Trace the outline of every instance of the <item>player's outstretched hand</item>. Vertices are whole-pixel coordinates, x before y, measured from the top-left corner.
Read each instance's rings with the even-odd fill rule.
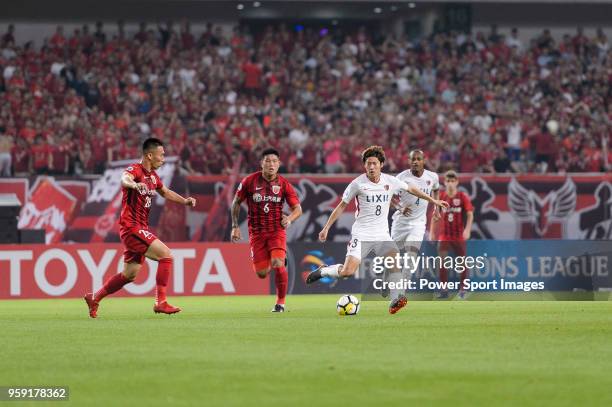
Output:
[[[281,222],[281,226],[286,229],[287,228],[291,225],[291,221],[289,219],[287,215],[283,214],[282,217]]]
[[[449,206],[448,202],[441,200],[434,200],[434,204],[441,207],[448,208]]]
[[[193,207],[193,209],[196,205],[196,199],[192,197],[188,197],[187,199],[186,197],[185,204],[186,206]]]
[[[409,206],[405,206],[401,211],[401,213],[405,216],[409,216],[412,212],[411,207]]]
[[[465,231],[464,229],[463,235],[463,239],[465,240],[469,240],[471,236],[471,231],[467,229]]]
[[[148,193],[148,189],[145,183],[136,183],[136,187],[135,189],[142,195],[144,195]]]
[[[433,213],[432,217],[433,221],[439,221],[441,218],[441,216],[437,207],[436,207]]]
[[[238,242],[240,239],[241,241],[241,235],[240,228],[238,227],[233,227],[231,231],[231,238],[232,242]]]
[[[319,234],[319,241],[321,242],[325,242],[327,240],[327,236],[328,232],[327,229],[323,229]]]

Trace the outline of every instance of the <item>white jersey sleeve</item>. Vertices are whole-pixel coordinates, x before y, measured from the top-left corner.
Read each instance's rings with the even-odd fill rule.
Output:
[[[432,191],[438,191],[440,188],[439,180],[439,176],[437,173],[431,172],[433,181]]]
[[[344,192],[342,197],[342,201],[346,204],[348,204],[358,195],[359,191],[359,185],[357,181],[357,179],[355,179],[348,185]]]

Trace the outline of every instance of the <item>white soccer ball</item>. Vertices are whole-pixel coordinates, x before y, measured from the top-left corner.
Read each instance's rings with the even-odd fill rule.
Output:
[[[337,313],[342,316],[347,315],[355,315],[359,312],[360,304],[358,298],[352,295],[343,295],[337,302]]]
[[[551,119],[546,124],[546,126],[548,130],[552,135],[556,135],[559,129],[559,125],[558,121]]]

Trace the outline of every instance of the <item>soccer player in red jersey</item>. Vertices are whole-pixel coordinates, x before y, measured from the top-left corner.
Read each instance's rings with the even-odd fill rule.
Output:
[[[259,278],[264,278],[274,269],[277,300],[272,312],[284,312],[288,280],[285,260],[286,256],[286,230],[302,213],[302,209],[296,193],[292,185],[284,178],[278,174],[280,163],[280,155],[276,149],[266,149],[262,154],[261,166],[262,170],[249,175],[242,180],[237,189],[231,208],[232,225],[231,238],[233,242],[239,241],[241,237],[238,221],[241,203],[246,200],[248,207],[248,216],[249,236],[253,268]],[[283,207],[285,200],[292,211],[288,216],[283,213]]]
[[[156,277],[156,301],[153,309],[155,313],[173,314],[182,310],[169,304],[166,299],[166,288],[173,262],[173,258],[169,248],[154,235],[148,228],[149,211],[156,192],[166,199],[186,206],[195,207],[196,201],[193,197],[184,198],[164,185],[155,171],[164,164],[164,150],[163,143],[155,138],[149,138],[143,144],[142,148],[143,156],[141,162],[130,166],[124,171],[121,178],[122,192],[122,208],[119,222],[120,226],[120,237],[125,247],[124,256],[124,270],[107,280],[101,289],[94,293],[89,293],[83,296],[89,308],[89,316],[96,319],[99,303],[104,297],[117,291],[135,279],[146,257],[159,262]]]
[[[435,240],[435,234],[437,228],[439,242],[438,247],[438,255],[443,258],[447,256],[451,251],[457,256],[466,256],[466,241],[470,238],[473,219],[473,211],[474,209],[469,197],[464,193],[458,190],[458,178],[456,173],[452,170],[445,173],[445,190],[440,195],[440,200],[448,202],[449,208],[442,208],[442,221],[434,221],[434,225],[430,231],[430,240]],[[464,270],[461,274],[460,290],[458,295],[462,300],[465,296],[465,290],[463,290],[463,284],[468,275],[468,270]],[[446,283],[448,278],[448,271],[443,267],[440,268],[440,283]],[[438,298],[443,299],[448,297],[448,290],[442,290]],[[464,226],[464,215],[466,219]]]

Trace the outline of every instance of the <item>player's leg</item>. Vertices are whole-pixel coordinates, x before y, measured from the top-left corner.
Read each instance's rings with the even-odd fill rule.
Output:
[[[462,240],[458,241],[452,242],[453,251],[455,255],[465,258],[467,252],[466,247],[466,241]],[[469,271],[467,268],[460,273],[459,272],[460,280],[460,288],[458,294],[458,299],[465,299],[466,293],[465,289],[463,288],[465,280],[469,277]]]
[[[173,257],[169,248],[160,240],[156,238],[151,241],[145,254],[147,258],[157,261],[158,265],[156,277],[156,296],[154,308],[154,312],[157,313],[173,314],[181,311],[181,309],[170,305],[167,301],[166,292],[170,274],[173,264]]]
[[[118,291],[125,285],[133,281],[141,269],[141,265],[144,260],[144,254],[149,246],[135,234],[130,234],[121,237],[125,246],[124,257],[124,268],[122,272],[114,275],[105,281],[104,285],[99,290],[94,293],[87,293],[84,297],[89,309],[89,315],[93,318],[97,318],[97,311],[100,301],[105,297]]]
[[[388,276],[388,282],[391,286],[390,291],[389,314],[395,314],[407,304],[407,300],[402,282],[406,277],[406,276],[402,267],[397,267],[394,261],[393,266],[385,270]],[[388,240],[381,241],[374,246],[375,256],[381,254],[386,258],[391,258],[395,259],[398,256],[399,252],[396,242],[389,237]]]
[[[286,251],[278,248],[271,251],[271,267],[274,271],[274,275],[277,299],[275,306],[272,311],[275,312],[284,312],[285,308],[285,301],[288,285],[288,273],[286,267]]]
[[[444,299],[448,298],[448,291],[447,287],[448,279],[448,270],[444,266],[444,260],[449,253],[449,241],[440,241],[438,244],[438,257],[442,259],[441,266],[439,270],[439,280],[442,288],[437,298],[440,299]]]
[[[348,277],[354,274],[357,270],[361,262],[361,239],[352,237],[347,246],[347,252],[344,264],[327,265],[323,265],[308,275],[306,282],[307,284],[311,284],[324,277],[338,278],[343,277]]]
[[[253,270],[260,279],[265,279],[271,271],[271,264],[270,251],[267,244],[267,235],[258,234],[254,234],[249,237],[251,256]]]

